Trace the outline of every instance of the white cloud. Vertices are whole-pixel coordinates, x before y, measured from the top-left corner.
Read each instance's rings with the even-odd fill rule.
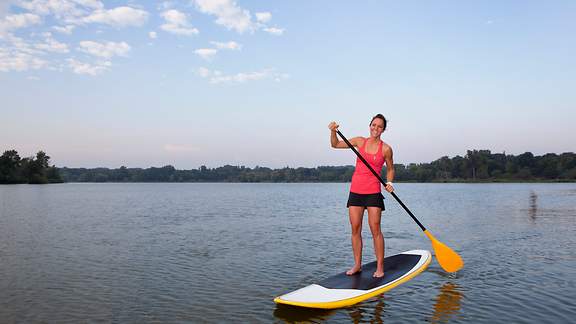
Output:
[[[259,13],[255,13],[256,19],[257,17],[258,22],[263,23],[265,23],[271,20],[272,16],[273,15],[269,12],[261,12]]]
[[[207,48],[203,48],[205,49],[198,49],[194,51],[195,53],[203,59],[206,60],[210,60],[213,56],[217,54],[218,51],[215,49]]]
[[[263,30],[271,34],[276,36],[280,36],[283,35],[284,31],[284,29],[283,29],[272,27],[268,28],[263,28]]]
[[[96,0],[18,0],[14,4],[33,13],[40,15],[47,15],[51,14],[59,19],[68,20],[88,14],[91,10],[101,10],[103,7],[103,2]]]
[[[52,37],[51,33],[45,33],[45,40],[43,43],[39,43],[35,44],[35,48],[49,52],[60,53],[67,53],[69,52],[68,45],[64,43],[59,42],[53,38]]]
[[[109,9],[104,7],[104,2],[99,0],[0,0],[0,58],[0,71],[22,71],[40,69],[61,70],[68,68],[75,73],[93,75],[101,74],[112,67],[111,59],[116,56],[127,56],[132,49],[126,42],[82,41],[75,46],[55,39],[51,33],[72,34],[79,25],[98,24],[116,27],[135,26],[141,26],[145,24],[150,16],[148,12],[133,5],[123,5]],[[98,59],[92,61],[74,57],[69,54],[74,49],[80,52],[86,53]],[[22,38],[14,36],[14,31],[19,30],[28,28],[20,33]],[[152,37],[157,36],[155,32],[148,35]],[[95,34],[102,31],[95,29]],[[33,29],[29,27],[40,26]]]
[[[6,41],[7,45],[5,48],[7,50],[12,50],[17,52],[21,52],[29,54],[37,55],[42,53],[42,51],[37,50],[26,41],[23,39],[15,36],[11,34],[6,34],[4,38],[2,38]]]
[[[236,50],[240,50],[242,47],[242,45],[233,41],[225,42],[220,42],[212,41],[211,43],[219,49]]]
[[[10,33],[6,33],[5,35],[0,35],[0,71],[6,72],[9,71],[24,71],[45,68],[49,68],[49,62],[42,57],[46,52],[37,48],[35,44],[32,44],[21,38],[15,36]]]
[[[98,0],[71,0],[74,2],[81,5],[89,8],[100,9],[104,7],[102,1]],[[53,1],[55,0],[50,0]]]
[[[64,26],[53,26],[52,29],[58,32],[65,34],[71,34],[75,27],[74,25],[68,25]]]
[[[134,0],[121,1],[128,4],[109,9],[104,6],[115,2],[106,2],[102,0],[0,0],[0,71],[22,71],[38,69],[65,70],[68,66],[73,73],[96,75],[111,69],[111,59],[117,56],[127,56],[133,48],[125,42],[97,41],[86,40],[76,44],[59,41],[53,37],[52,32],[57,38],[68,39],[63,34],[70,35],[77,29],[91,33],[102,33],[115,32],[104,26],[122,27],[131,26],[143,26],[149,21],[150,15],[143,6],[138,6]],[[192,0],[196,9],[200,12],[214,17],[215,23],[239,33],[262,31],[281,36],[285,29],[268,26],[273,16],[270,12],[257,12],[252,14],[240,6],[237,0]],[[160,27],[162,31],[182,35],[195,35],[200,32],[193,26],[189,14],[175,9],[183,6],[178,2],[161,0],[153,4],[153,9],[159,13],[163,20]],[[205,70],[202,74],[213,83],[240,83],[255,80],[284,78],[271,70],[265,70],[227,75],[218,71]],[[234,41],[222,42],[213,41],[204,48],[197,48],[193,53],[208,61],[223,50],[242,50],[242,45]],[[149,28],[154,31],[143,31],[149,38],[148,42],[158,38],[158,28]],[[74,58],[69,52],[82,52],[97,58],[88,60],[84,54]]]
[[[175,7],[175,3],[172,1],[162,1],[164,2],[160,2],[157,6],[157,9],[160,11],[165,11],[174,7]]]
[[[114,56],[127,56],[127,55],[131,48],[127,43],[123,42],[110,42],[100,43],[92,41],[81,41],[78,50],[83,52],[94,56],[108,59]]]
[[[213,71],[203,67],[197,70],[197,75],[203,78],[208,79],[210,83],[214,84],[227,83],[243,83],[251,81],[265,80],[268,79],[276,81],[280,81],[289,77],[287,74],[276,73],[274,69],[265,69],[260,71],[250,72],[245,72],[229,75],[224,74],[220,71],[215,70]]]
[[[216,16],[216,23],[224,26],[229,29],[235,30],[239,33],[243,33],[247,31],[253,32],[257,30],[263,30],[271,34],[279,36],[283,34],[284,29],[269,27],[266,25],[272,18],[272,14],[269,12],[259,12],[255,13],[256,18],[253,22],[250,12],[238,6],[235,0],[193,0],[196,5],[196,7],[200,12]]]
[[[84,23],[98,23],[105,24],[116,27],[137,26],[141,26],[145,24],[149,16],[148,12],[143,10],[125,6],[123,6],[108,10],[98,10],[86,17],[83,17],[80,21]]]
[[[162,13],[161,16],[165,19],[166,23],[160,26],[161,29],[168,32],[181,35],[186,35],[186,36],[198,34],[199,32],[197,29],[191,26],[186,15],[178,10],[172,9]]]
[[[33,25],[39,24],[42,20],[40,16],[33,14],[27,13],[19,14],[9,15],[0,20],[0,34],[3,31],[8,31],[16,29],[23,28]]]
[[[108,61],[100,62],[96,64],[83,63],[74,59],[67,59],[68,64],[74,73],[79,74],[85,74],[95,76],[100,74],[108,70],[112,63]]]
[[[122,6],[106,10],[102,1],[96,0],[16,0],[15,5],[37,15],[44,16],[49,15],[53,15],[59,23],[69,25],[65,27],[56,26],[54,29],[64,33],[70,33],[71,29],[70,25],[74,25],[96,23],[104,24],[116,27],[137,26],[141,26],[146,23],[149,15],[147,11],[127,6]]]
[[[218,52],[218,50],[240,50],[242,46],[239,44],[233,41],[227,42],[220,42],[212,41],[211,44],[212,44],[217,48],[204,48],[195,50],[194,52],[203,59],[208,61],[212,59]]]
[[[24,52],[17,49],[9,49],[0,47],[0,71],[4,72],[13,71],[24,71],[34,69],[39,69],[47,66],[48,62],[29,53]]]
[[[195,0],[196,6],[200,12],[217,16],[216,23],[225,26],[226,28],[236,30],[239,34],[248,31],[253,31],[257,28],[251,18],[250,12],[239,7],[234,0]]]

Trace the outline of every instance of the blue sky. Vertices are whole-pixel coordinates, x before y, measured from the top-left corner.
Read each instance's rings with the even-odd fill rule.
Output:
[[[576,1],[262,1],[198,0],[192,1],[0,0],[0,150],[17,149],[24,157],[45,149],[56,165],[74,167],[144,167],[170,164],[180,168],[231,165],[282,167],[354,164],[353,153],[330,149],[328,123],[335,119],[346,136],[367,136],[370,117],[380,112],[389,119],[389,126],[382,138],[394,148],[396,163],[428,162],[445,155],[464,155],[467,149],[485,149],[512,154],[575,151],[576,90]]]

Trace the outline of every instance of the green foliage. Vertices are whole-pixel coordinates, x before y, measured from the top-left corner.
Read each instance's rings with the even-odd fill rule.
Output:
[[[185,170],[178,170],[171,166],[165,166],[161,168],[152,167],[147,169],[122,167],[118,169],[99,168],[95,169],[75,168],[59,168],[60,172],[65,180],[71,182],[343,182],[350,181],[354,168],[350,166],[322,166],[315,168],[289,168],[273,169],[257,166],[253,169],[242,166],[225,165],[217,168],[208,168],[202,165],[199,169]]]
[[[458,156],[451,158],[445,156],[430,163],[414,164],[395,164],[396,181],[431,182],[507,181],[576,181],[576,153],[550,154],[535,156],[529,152],[516,156],[499,153],[493,154],[488,150],[469,150],[465,157]],[[208,168],[202,165],[199,169],[187,170],[177,170],[171,165],[158,168],[154,167],[146,169],[122,167],[118,169],[109,169],[105,168],[89,169],[61,168],[60,171],[66,181],[77,182],[345,182],[350,181],[354,170],[354,166],[321,166],[314,168],[289,168],[273,169],[257,166],[253,169],[242,166],[227,165],[216,168]],[[382,174],[386,172],[385,167]]]
[[[2,156],[0,156],[0,184],[13,184],[24,183],[35,184],[58,183],[63,181],[57,168],[49,165],[50,158],[45,152],[41,151],[37,152],[36,157],[22,158],[21,159],[16,150],[9,150],[4,152]]]
[[[202,167],[190,170],[178,170],[170,165],[145,169],[121,167],[117,169],[101,168],[57,168],[49,165],[50,157],[40,150],[35,157],[21,158],[15,150],[5,151],[0,158],[0,183],[52,183],[65,181],[70,182],[346,182],[350,181],[354,170],[354,166],[321,166],[314,168],[288,168],[273,169],[257,166],[252,169],[247,167],[227,165],[215,168]],[[551,153],[535,157],[530,151],[517,156],[500,153],[493,154],[488,150],[469,150],[464,157],[458,156],[451,158],[444,156],[430,163],[412,164],[395,164],[395,181],[423,182],[524,181],[576,181],[576,153],[555,154]],[[385,167],[381,174],[386,175]]]

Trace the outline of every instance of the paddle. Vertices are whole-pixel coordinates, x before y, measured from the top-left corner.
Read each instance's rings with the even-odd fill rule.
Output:
[[[463,262],[461,258],[457,253],[434,237],[420,222],[394,192],[389,192],[419,226],[426,235],[431,241],[438,262],[443,269],[448,272],[455,272],[459,270],[463,267]],[[385,182],[368,163],[338,129],[337,133],[354,152],[358,157],[378,179],[385,187]]]

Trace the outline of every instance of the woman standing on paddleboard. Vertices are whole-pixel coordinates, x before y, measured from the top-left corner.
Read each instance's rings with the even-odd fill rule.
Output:
[[[362,238],[361,233],[364,210],[367,209],[370,229],[372,234],[377,262],[377,268],[373,275],[375,277],[384,277],[384,241],[381,229],[381,214],[384,209],[384,205],[380,182],[361,160],[357,157],[355,170],[352,179],[347,206],[349,210],[349,217],[352,231],[351,238],[355,264],[346,274],[351,275],[361,271],[362,259]],[[393,155],[391,147],[380,139],[381,135],[386,129],[387,121],[383,115],[378,114],[370,121],[370,137],[355,137],[350,139],[350,143],[355,146],[364,158],[380,176],[385,162],[387,169],[386,176],[387,182],[385,188],[389,193],[394,190],[392,183],[394,176]],[[339,126],[336,122],[331,122],[328,126],[331,132],[331,147],[336,148],[348,149],[348,145],[343,141],[339,140],[336,132]]]

